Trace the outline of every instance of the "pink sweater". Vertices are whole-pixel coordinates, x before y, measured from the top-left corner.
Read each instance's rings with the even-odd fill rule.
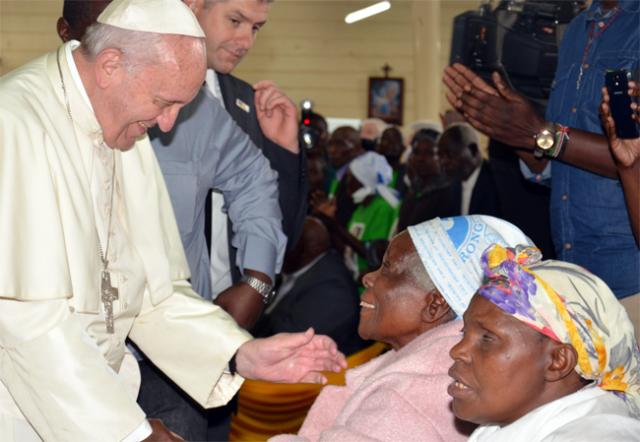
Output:
[[[398,351],[390,351],[366,363],[347,372],[345,386],[328,386],[324,388],[307,415],[298,435],[282,435],[271,438],[271,442],[332,441],[422,441],[465,441],[470,433],[458,431],[456,420],[450,408],[451,399],[446,390],[451,378],[446,374],[452,363],[448,350],[461,339],[462,321],[453,321],[423,334]]]

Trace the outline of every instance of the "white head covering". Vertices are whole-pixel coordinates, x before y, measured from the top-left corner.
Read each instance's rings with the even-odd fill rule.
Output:
[[[472,297],[482,283],[483,275],[481,264],[482,253],[491,245],[496,243],[511,247],[520,244],[535,245],[526,235],[515,226],[508,222],[494,217],[482,215],[470,215],[442,219],[437,218],[408,228],[409,234],[427,272],[439,291],[457,315],[461,316],[467,308]]]
[[[364,186],[352,194],[355,204],[362,202],[368,196],[377,193],[389,203],[394,208],[399,205],[399,200],[392,189],[388,187],[393,175],[393,170],[384,156],[374,152],[367,152],[352,160],[349,164],[349,170],[360,183]]]
[[[132,31],[149,32],[161,34],[173,34],[197,37],[206,37],[191,9],[180,0],[113,0],[99,16],[97,22]]]

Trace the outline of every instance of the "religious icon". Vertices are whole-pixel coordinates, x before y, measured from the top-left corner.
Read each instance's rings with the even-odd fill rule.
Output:
[[[403,113],[403,100],[404,80],[401,78],[379,77],[369,77],[369,84],[368,111],[368,118],[379,118],[390,124],[402,125]]]

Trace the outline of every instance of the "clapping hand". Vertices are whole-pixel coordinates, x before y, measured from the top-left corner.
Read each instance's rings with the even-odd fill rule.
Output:
[[[616,134],[615,123],[611,114],[609,103],[611,99],[605,86],[602,90],[602,100],[600,108],[601,118],[608,137],[611,150],[614,157],[621,166],[626,168],[631,167],[634,163],[640,159],[640,138],[630,139],[619,139]],[[629,82],[629,95],[633,97],[640,97],[640,88],[636,82]],[[637,103],[632,103],[631,108],[629,111],[633,113],[633,118],[636,122],[640,122],[639,107]]]
[[[268,338],[256,339],[247,342],[240,347],[236,355],[236,362],[237,372],[245,378],[280,383],[295,383],[300,382],[325,384],[328,379],[320,372],[325,371],[339,372],[347,366],[344,355],[338,351],[335,342],[329,337],[315,334],[314,330],[310,328],[305,333],[281,333]]]
[[[255,104],[258,121],[263,132],[267,138],[295,154],[299,154],[298,131],[298,115],[296,106],[272,81],[260,81],[253,86],[255,93]]]
[[[475,73],[463,65],[457,63],[446,68],[442,79],[448,90],[446,96],[450,104],[464,115],[465,119],[474,127],[488,136],[509,145],[533,149],[535,145],[533,136],[541,130],[545,123],[543,118],[536,111],[531,103],[508,86],[497,72],[493,72],[492,79],[495,87],[488,84]]]

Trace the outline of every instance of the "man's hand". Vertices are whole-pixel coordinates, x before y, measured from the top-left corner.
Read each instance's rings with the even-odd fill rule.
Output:
[[[506,144],[533,150],[535,146],[534,136],[543,128],[545,121],[527,100],[507,86],[497,72],[493,72],[492,79],[496,88],[489,85],[472,71],[459,63],[446,68],[444,72],[443,81],[449,90],[446,95],[450,104],[460,111],[471,125],[491,138]]]
[[[240,282],[233,285],[220,293],[215,300],[214,303],[222,308],[233,317],[236,322],[246,330],[250,330],[255,324],[259,318],[264,308],[264,302],[261,294],[244,282]],[[251,276],[255,277],[272,286],[272,281],[266,274],[245,268],[245,273]]]
[[[338,351],[335,343],[330,337],[315,334],[312,328],[303,333],[281,333],[268,338],[251,340],[243,344],[236,353],[236,362],[237,372],[245,378],[280,383],[293,383],[302,382],[323,384],[328,381],[321,371],[329,371],[338,372],[347,367],[344,355]]]
[[[152,428],[152,434],[145,439],[144,438],[144,442],[165,442],[184,441],[184,439],[172,432],[165,426],[161,420],[157,419],[147,419]]]
[[[264,134],[273,142],[281,146],[295,154],[299,154],[298,131],[298,115],[296,106],[272,81],[260,81],[253,86],[255,93],[255,105],[260,126]]]
[[[633,166],[640,158],[640,138],[632,139],[619,139],[616,134],[615,123],[611,114],[609,105],[610,99],[606,87],[602,87],[602,100],[600,108],[601,117],[608,137],[612,154],[621,166],[627,168]],[[629,82],[629,96],[640,96],[640,89],[636,82]],[[633,118],[636,122],[640,121],[638,110],[638,105],[633,102],[631,108],[628,112],[633,113]]]

